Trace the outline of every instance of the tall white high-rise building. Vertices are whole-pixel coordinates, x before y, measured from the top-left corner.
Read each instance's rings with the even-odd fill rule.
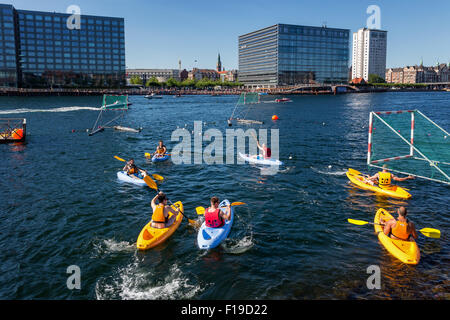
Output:
[[[385,79],[386,67],[387,36],[387,31],[363,28],[353,34],[353,44],[352,67],[352,79],[359,78],[363,78],[367,82],[370,74],[375,74]]]

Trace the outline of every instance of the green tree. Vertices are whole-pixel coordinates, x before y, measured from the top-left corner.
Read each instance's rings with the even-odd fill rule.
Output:
[[[180,87],[180,83],[175,79],[171,77],[171,78],[168,79],[165,84],[167,86],[165,87],[171,88],[176,87]]]
[[[154,77],[151,78],[146,82],[146,86],[149,87],[160,87],[161,85],[161,84],[156,77],[152,76]]]
[[[143,83],[143,81],[139,76],[135,75],[130,78],[130,84],[138,85],[142,85]]]
[[[369,74],[368,82],[371,83],[385,83],[385,80],[383,78],[376,74]]]
[[[181,82],[180,86],[183,87],[187,87],[191,88],[195,87],[196,83],[197,82],[193,79],[185,79],[185,80]]]

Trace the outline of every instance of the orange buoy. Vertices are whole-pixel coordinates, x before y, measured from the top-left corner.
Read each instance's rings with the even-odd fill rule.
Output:
[[[272,118],[272,120],[278,120],[279,119],[277,115],[273,115]]]
[[[12,138],[13,139],[15,140],[19,140],[23,138],[23,129],[14,129],[11,134]]]

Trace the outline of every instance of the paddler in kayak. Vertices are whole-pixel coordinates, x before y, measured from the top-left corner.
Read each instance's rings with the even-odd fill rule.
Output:
[[[225,213],[220,209],[219,208],[219,202],[220,204],[219,198],[215,196],[211,198],[211,206],[205,210],[205,225],[208,227],[213,228],[217,228],[221,227],[225,224],[225,220],[230,220],[231,216],[231,207],[230,205],[226,206],[226,213]]]
[[[147,174],[148,173],[144,170],[138,168],[135,164],[134,159],[130,159],[126,164],[122,170],[126,172],[129,176],[136,177],[136,178],[143,179]]]
[[[396,176],[388,171],[388,167],[385,163],[381,172],[379,172],[372,176],[368,176],[365,181],[367,183],[372,185],[372,186],[377,182],[379,187],[382,188],[387,188],[391,187],[391,182],[392,180],[397,181],[403,181],[407,180],[414,179],[414,176],[410,176],[402,178]]]
[[[155,152],[154,155],[157,155],[158,159],[159,158],[163,157],[166,153],[167,151],[167,149],[162,140],[160,140]]]
[[[394,239],[407,241],[411,241],[410,239],[411,235],[415,240],[418,237],[416,231],[414,223],[409,221],[406,217],[407,215],[407,209],[404,207],[400,207],[397,211],[398,216],[397,220],[393,219],[385,222],[381,217],[380,224],[384,224],[384,234]]]
[[[258,149],[260,150],[264,159],[270,159],[271,157],[271,149],[267,147],[264,143],[261,146],[255,135],[252,132],[252,135],[255,140],[257,144]],[[259,155],[253,155],[252,158],[259,158]]]
[[[151,225],[153,228],[160,229],[167,228],[172,225],[180,211],[180,209],[175,210],[171,207],[167,205],[168,200],[166,196],[163,192],[159,192],[151,201],[151,206],[153,210],[152,221]],[[174,214],[169,219],[169,213]],[[158,204],[156,204],[156,200],[158,200]]]

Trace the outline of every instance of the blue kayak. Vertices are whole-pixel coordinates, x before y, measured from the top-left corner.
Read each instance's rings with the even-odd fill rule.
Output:
[[[230,232],[234,219],[234,209],[235,208],[231,207],[231,215],[230,220],[227,220],[223,226],[218,228],[211,228],[206,226],[204,221],[202,225],[199,230],[197,238],[198,247],[204,250],[211,249],[217,247],[221,242],[227,238]],[[226,206],[230,204],[229,200],[224,200],[220,203],[219,207],[224,213],[226,209]]]
[[[169,159],[170,157],[170,155],[168,154],[166,154],[162,156],[155,155],[153,156],[151,161],[154,162],[163,162]]]

